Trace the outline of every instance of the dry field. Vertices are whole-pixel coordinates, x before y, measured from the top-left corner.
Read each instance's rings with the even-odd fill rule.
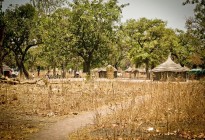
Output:
[[[113,81],[92,81],[88,82],[84,81],[68,81],[62,81],[45,84],[41,81],[36,84],[26,84],[18,85],[0,84],[0,139],[25,139],[34,133],[38,132],[43,128],[69,116],[78,115],[80,112],[92,110],[104,105],[114,106],[115,105],[122,101],[126,101],[129,99],[134,99],[138,96],[148,95],[150,96],[149,100],[144,101],[140,106],[135,105],[135,102],[132,102],[131,106],[119,110],[113,114],[104,118],[99,114],[95,116],[96,118],[95,124],[82,129],[70,135],[69,134],[69,139],[75,140],[76,139],[108,139],[106,140],[115,139],[123,140],[126,139],[148,139],[163,136],[163,140],[168,135],[190,138],[195,138],[203,139],[205,132],[205,82],[145,82]]]
[[[106,81],[92,81],[88,82],[84,81],[70,81],[68,80],[63,82],[51,83],[45,84],[41,81],[36,84],[20,84],[18,85],[0,84],[0,139],[26,139],[30,135],[39,131],[44,127],[52,124],[59,120],[69,116],[76,115],[83,111],[93,110],[98,107],[105,105],[110,105],[114,103],[119,102],[138,95],[142,94],[140,88],[147,93],[146,88],[147,84],[137,83],[139,84],[134,83]]]
[[[149,83],[144,82],[140,83],[134,83],[135,87],[132,91],[132,98],[134,99],[138,94],[145,95],[150,95],[150,99],[147,100],[140,105],[136,106],[134,102],[127,108],[124,108],[107,117],[100,117],[100,115],[96,116],[98,120],[95,124],[82,129],[69,135],[69,139],[76,140],[74,139],[83,140],[126,140],[160,140],[164,139],[175,140],[194,139],[205,140],[205,83],[203,82],[147,82]]]

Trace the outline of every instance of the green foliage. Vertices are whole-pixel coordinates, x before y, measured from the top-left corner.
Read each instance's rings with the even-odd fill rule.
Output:
[[[111,47],[112,42],[114,39],[115,29],[115,25],[118,21],[120,17],[122,7],[117,5],[117,1],[113,0],[107,2],[101,1],[77,0],[69,4],[69,8],[61,8],[57,10],[48,16],[46,15],[41,15],[41,18],[39,20],[38,29],[40,33],[42,40],[44,43],[43,49],[44,55],[45,60],[48,62],[48,66],[52,64],[52,67],[56,67],[63,64],[60,63],[65,61],[65,65],[72,61],[72,63],[77,62],[73,67],[78,69],[80,63],[83,61],[84,72],[89,72],[91,67],[97,66],[103,63],[105,63],[112,49]]]
[[[116,30],[115,37],[114,41],[112,42],[111,53],[110,52],[109,57],[108,64],[110,64],[116,68],[123,68],[123,69],[127,67],[127,62],[129,62],[128,54],[128,50],[129,52],[130,47],[126,41],[126,39],[123,28],[121,27],[123,26],[118,26],[120,27]]]
[[[55,11],[58,7],[60,7],[64,4],[66,0],[30,0],[31,4],[36,8],[39,13],[39,15],[50,14]]]
[[[110,64],[116,67],[126,67],[132,62],[137,66],[145,65],[147,70],[154,67],[165,60],[171,51],[174,60],[182,65],[193,67],[193,65],[204,66],[205,59],[204,38],[204,1],[192,1],[196,5],[195,12],[195,18],[187,20],[187,32],[177,30],[175,31],[166,27],[166,22],[159,19],[152,20],[144,18],[136,20],[129,20],[119,27],[122,8],[127,5],[118,5],[117,0],[110,0],[106,1],[100,0],[74,0],[72,3],[67,1],[68,7],[58,8],[66,3],[66,0],[53,0],[49,1],[31,0],[32,5],[28,4],[18,7],[11,7],[5,11],[5,15],[1,14],[1,24],[6,23],[6,31],[3,44],[4,48],[4,52],[9,53],[9,49],[13,51],[16,62],[19,67],[23,67],[24,62],[30,68],[38,66],[55,68],[60,67],[64,68],[69,66],[77,70],[82,67],[84,72],[90,72],[90,68],[98,67],[106,64]],[[37,48],[29,49],[34,46]],[[189,0],[184,4],[191,2]]]
[[[183,3],[186,4],[190,4],[190,3],[195,5],[194,14],[195,12],[195,17],[191,18],[188,19],[186,23],[188,39],[189,37],[190,41],[189,44],[193,47],[194,51],[195,58],[199,60],[199,61],[196,62],[192,57],[192,64],[200,67],[205,68],[205,32],[205,14],[204,16],[205,10],[205,1],[203,0],[185,0],[187,1]]]
[[[150,67],[152,68],[158,64],[163,60],[164,60],[165,56],[167,57],[169,52],[171,48],[177,46],[176,36],[175,36],[174,32],[170,29],[166,28],[166,24],[164,21],[157,19],[151,20],[144,18],[142,18],[138,20],[130,20],[125,23],[124,28],[127,37],[126,40],[129,44],[131,47],[129,54],[130,59],[137,65],[135,66],[140,66],[143,64],[147,65],[146,66],[147,72]]]
[[[5,48],[9,48],[13,53],[15,57],[16,63],[22,73],[22,70],[27,78],[29,77],[28,73],[25,68],[24,64],[26,60],[26,55],[28,51],[31,47],[35,46],[37,42],[33,40],[30,35],[31,33],[31,28],[34,24],[34,19],[36,12],[33,6],[29,4],[28,4],[17,7],[19,6],[14,7],[10,7],[10,8],[6,10],[5,15],[5,24],[6,28],[5,33],[5,37],[3,43],[3,44]]]
[[[42,40],[44,44],[42,46],[41,44],[42,50],[42,57],[41,55],[43,61],[42,61],[38,63],[42,63],[38,65],[44,65],[44,67],[50,67],[54,68],[68,65],[68,64],[71,60],[73,56],[70,50],[70,46],[74,41],[75,40],[69,30],[70,30],[71,23],[69,20],[70,11],[71,10],[62,8],[57,10],[52,14],[48,16],[46,15],[42,16],[39,20],[38,29],[40,33]]]
[[[91,1],[87,0],[75,0],[74,2],[70,4],[71,13],[70,18],[72,25],[70,30],[73,35],[75,38],[75,44],[71,46],[71,49],[74,54],[78,55],[83,59],[84,63],[84,72],[90,72],[90,68],[102,62],[107,58],[110,52],[110,47],[112,43],[114,36],[115,26],[119,20],[120,19],[121,9],[122,7],[117,5],[117,1],[115,0],[110,0],[106,2],[102,0],[95,0]]]

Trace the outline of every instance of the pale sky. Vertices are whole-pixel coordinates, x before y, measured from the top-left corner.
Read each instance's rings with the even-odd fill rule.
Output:
[[[162,21],[167,21],[167,27],[170,27],[174,29],[177,28],[183,30],[185,30],[185,23],[187,18],[191,16],[194,16],[193,9],[193,5],[187,5],[183,6],[182,3],[186,0],[118,0],[120,5],[121,4],[129,3],[130,5],[124,8],[122,13],[123,19],[122,17],[122,22],[124,22],[128,19],[138,19],[142,17],[145,17],[149,19],[154,19],[156,18],[164,20]],[[4,0],[3,5],[3,10],[5,10],[11,3],[14,4],[23,4],[21,3],[29,2],[29,0]]]

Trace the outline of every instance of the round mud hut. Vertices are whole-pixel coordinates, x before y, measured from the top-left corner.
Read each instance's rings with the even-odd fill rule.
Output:
[[[117,77],[117,69],[110,65],[109,64],[106,68],[106,72],[108,80],[109,79],[113,79]]]
[[[188,71],[190,70],[186,67],[182,67],[180,64],[176,64],[173,60],[172,62],[171,55],[169,55],[167,60],[163,63],[151,70],[152,74],[152,78],[153,80],[162,81],[186,81],[187,79],[187,71]]]

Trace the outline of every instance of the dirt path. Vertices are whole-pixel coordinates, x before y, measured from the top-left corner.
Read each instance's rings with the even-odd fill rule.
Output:
[[[125,108],[129,106],[130,105],[138,105],[142,103],[145,99],[145,97],[143,96],[137,96],[135,100],[130,100],[126,102],[124,102],[111,106],[104,106],[99,108],[95,111],[91,111],[80,113],[79,114],[72,117],[67,118],[56,123],[52,125],[47,128],[45,128],[31,137],[30,136],[29,140],[68,140],[68,134],[76,130],[89,124],[93,124],[94,123],[94,119],[96,115],[96,114],[100,114],[102,116],[113,113],[113,111],[121,109],[122,107]]]

